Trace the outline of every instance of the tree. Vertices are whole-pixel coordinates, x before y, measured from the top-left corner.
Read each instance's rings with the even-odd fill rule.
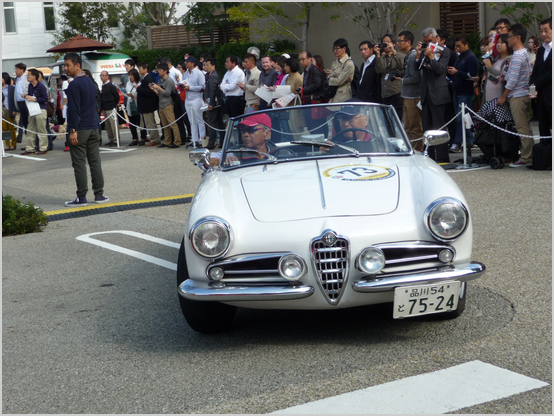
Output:
[[[181,20],[189,31],[197,31],[199,35],[210,34],[212,45],[215,49],[215,32],[221,30],[225,37],[223,42],[227,43],[231,40],[226,38],[226,28],[237,23],[229,18],[227,11],[229,8],[239,6],[241,3],[223,2],[216,2],[210,3],[202,2],[192,3],[190,8]]]
[[[348,11],[341,7],[345,18],[358,25],[361,30],[371,41],[376,42],[386,33],[395,35],[409,27],[416,27],[411,21],[420,9],[422,3],[394,2],[353,2],[348,4],[352,11]]]
[[[539,27],[540,21],[552,15],[550,5],[552,3],[540,3],[545,8],[546,14],[540,13],[539,7],[537,7],[539,3],[518,2],[500,2],[496,3],[488,3],[488,7],[493,9],[499,11],[501,15],[506,16],[511,21],[520,23],[530,30],[532,35],[535,36],[540,32]]]
[[[308,32],[310,21],[310,14],[314,6],[319,5],[323,7],[329,7],[328,3],[312,3],[308,2],[304,3],[299,2],[281,3],[274,2],[270,3],[248,2],[229,9],[230,18],[235,21],[247,23],[250,25],[254,22],[258,23],[253,30],[261,36],[260,41],[268,41],[275,35],[294,39],[301,44],[302,50],[308,50]],[[243,40],[249,40],[250,34],[247,28],[243,33]],[[284,10],[283,5],[294,10],[291,16]],[[297,27],[301,27],[301,35],[299,36],[292,30]]]
[[[110,28],[117,26],[118,20],[118,11],[120,6],[118,3],[84,2],[64,2],[62,3],[57,3],[56,30],[53,35],[54,39],[53,46],[63,42],[75,36],[80,35],[102,42],[107,42],[112,35]]]
[[[176,2],[167,3],[161,2],[143,2],[143,7],[145,11],[155,24],[153,25],[162,26],[176,23],[177,19],[174,15],[176,11]]]
[[[128,3],[118,3],[120,8],[118,15],[122,22],[124,39],[120,45],[124,48],[137,48],[142,49],[147,47],[148,40],[147,35],[147,28],[153,26],[165,26],[177,23],[181,17],[175,16],[176,10],[176,2],[169,3],[165,2],[152,3],[148,2],[130,2]]]

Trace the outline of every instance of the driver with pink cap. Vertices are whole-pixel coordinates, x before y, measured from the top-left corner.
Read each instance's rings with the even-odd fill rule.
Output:
[[[262,153],[247,153],[235,152],[238,154],[228,153],[226,159],[227,164],[238,161],[246,162],[259,160],[266,158],[263,153],[269,154],[277,147],[270,141],[271,133],[271,119],[267,114],[259,113],[247,117],[237,124],[237,128],[242,135],[243,147],[259,151]],[[210,163],[212,165],[218,164],[221,157],[221,152],[213,153]],[[237,157],[237,154],[243,157]]]

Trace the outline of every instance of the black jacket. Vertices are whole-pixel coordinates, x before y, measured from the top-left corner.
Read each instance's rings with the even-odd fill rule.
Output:
[[[152,113],[158,110],[159,100],[157,94],[149,87],[150,83],[154,83],[153,79],[148,73],[141,81],[139,85],[136,90],[137,92],[137,98],[136,102],[139,113]]]
[[[542,99],[542,102],[551,106],[552,104],[552,57],[553,51],[551,50],[545,63],[544,58],[545,49],[543,45],[538,49],[529,84],[535,84],[538,98]]]
[[[355,98],[364,102],[381,103],[381,76],[376,71],[376,57],[366,69],[362,76],[360,84],[359,84]],[[360,67],[360,73],[364,72],[363,71],[364,62]]]
[[[324,98],[323,77],[324,76],[321,70],[316,66],[312,64],[308,69],[303,75],[303,93],[304,103],[311,104],[311,100],[318,100]]]
[[[116,87],[110,82],[103,85],[101,93],[101,102],[102,110],[110,110],[114,109],[118,105],[120,98],[117,87]]]
[[[445,48],[440,56],[439,60],[434,59],[425,61],[427,65],[421,66],[421,102],[425,104],[428,97],[432,105],[438,106],[450,103],[451,100],[446,77],[447,73],[447,67],[450,60],[451,52],[448,48]],[[414,60],[414,63],[416,70],[420,70],[421,61],[425,59],[425,57],[422,52],[419,61],[418,59]]]
[[[221,79],[219,75],[215,69],[212,73],[206,76],[206,81],[204,93],[204,99],[207,100],[209,99],[209,106],[214,107],[219,106],[223,104],[223,94],[219,87],[221,83]]]
[[[7,108],[9,112],[9,116],[13,118],[15,115],[16,109],[17,109],[15,101],[15,86],[9,84],[8,89],[8,97],[6,97],[6,101],[4,103],[5,107]]]

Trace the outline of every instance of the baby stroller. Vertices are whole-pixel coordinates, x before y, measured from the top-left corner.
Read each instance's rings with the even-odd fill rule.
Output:
[[[483,153],[482,159],[485,163],[489,163],[492,169],[501,169],[504,167],[506,160],[515,161],[518,159],[518,154],[520,146],[520,138],[517,134],[514,121],[507,103],[500,107],[496,104],[496,98],[483,104],[482,108],[477,113],[478,115],[496,126],[514,133],[514,134],[502,131],[490,125],[474,115],[473,119],[475,130],[475,143]]]

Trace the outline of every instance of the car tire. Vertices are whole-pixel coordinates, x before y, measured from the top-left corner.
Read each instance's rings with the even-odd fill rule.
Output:
[[[441,319],[446,320],[458,318],[464,311],[466,306],[467,292],[467,288],[468,284],[465,282],[461,282],[460,292],[461,296],[458,300],[458,304],[456,309],[452,311],[438,314],[436,316]]]
[[[234,319],[237,307],[213,301],[198,301],[190,300],[178,295],[180,306],[184,317],[190,327],[194,330],[201,333],[215,333],[224,331],[230,327]],[[177,286],[189,279],[189,277],[184,248],[184,238],[183,238],[179,252],[177,268]]]

